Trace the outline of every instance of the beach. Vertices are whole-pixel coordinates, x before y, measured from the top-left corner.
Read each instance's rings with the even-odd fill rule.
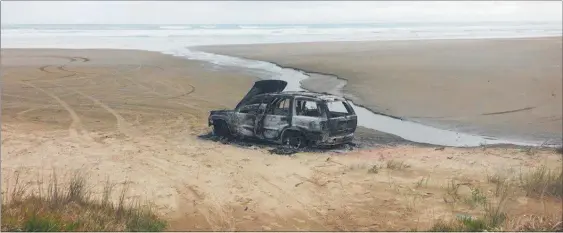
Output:
[[[561,37],[541,37],[535,38],[501,39],[412,40],[400,41],[288,43],[214,46],[200,46],[191,49],[218,54],[264,61],[309,72],[335,75],[346,82],[342,91],[349,99],[375,112],[444,129],[481,135],[519,140],[541,141],[560,144],[562,136],[562,108]],[[332,91],[336,82],[314,78],[301,83],[312,91]]]
[[[258,78],[236,68],[218,68],[211,64],[152,52],[136,50],[86,49],[75,50],[53,49],[2,49],[2,143],[1,151],[2,192],[8,193],[17,179],[30,187],[45,187],[54,171],[63,186],[76,171],[85,175],[93,197],[101,196],[105,182],[116,184],[111,200],[119,200],[121,189],[126,189],[125,201],[145,201],[153,205],[156,212],[168,221],[167,230],[186,231],[190,230],[309,231],[356,230],[360,231],[429,229],[436,221],[454,219],[458,213],[480,216],[483,212],[482,207],[474,207],[460,200],[454,204],[447,188],[452,182],[460,184],[459,198],[470,198],[474,189],[480,189],[492,201],[499,200],[494,194],[497,185],[489,181],[491,176],[519,177],[542,167],[559,171],[562,157],[552,149],[504,147],[449,148],[402,143],[398,138],[364,129],[358,129],[358,136],[375,141],[372,146],[355,149],[300,152],[289,157],[270,153],[271,146],[227,144],[207,139],[210,130],[206,122],[210,110],[232,108]],[[512,222],[526,215],[542,215],[556,220],[561,214],[561,200],[557,198],[537,198],[528,196],[519,187],[504,205]],[[506,229],[519,229],[515,226],[506,225]]]
[[[1,232],[434,232],[563,232],[563,45],[562,2],[395,2],[391,1],[353,2],[260,2],[240,1],[116,2],[106,1],[70,2],[2,1],[0,64],[0,152]]]
[[[108,1],[68,2],[2,1],[0,64],[0,188],[2,198],[0,232],[82,231],[87,232],[263,232],[563,232],[563,32],[561,2],[287,2],[189,2],[112,2]],[[283,93],[296,98],[273,98],[276,106],[265,106],[250,99],[248,112],[235,108],[245,96],[257,95],[271,87],[251,88],[261,84],[284,85]],[[322,142],[347,142],[336,145],[316,144],[320,137]],[[346,100],[345,108],[328,102]]]

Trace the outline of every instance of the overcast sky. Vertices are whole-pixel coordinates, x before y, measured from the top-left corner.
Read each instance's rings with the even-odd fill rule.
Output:
[[[375,1],[308,2],[300,1],[264,1],[260,2],[246,1],[237,2],[231,1],[224,2],[214,1],[199,2],[193,1],[156,2],[136,1],[115,2],[111,1],[74,1],[61,2],[1,1],[1,24],[53,24],[64,23],[68,24],[79,23],[106,24],[212,24],[305,23],[340,23],[422,21],[446,22],[457,21],[562,21],[562,1],[541,2],[537,1],[516,1],[512,2],[504,1],[484,1],[474,2],[462,1],[440,2],[420,1],[416,2],[398,1],[393,2]]]

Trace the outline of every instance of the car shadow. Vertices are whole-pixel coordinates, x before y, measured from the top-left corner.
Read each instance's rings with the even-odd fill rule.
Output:
[[[351,151],[360,147],[356,144],[354,142],[340,145],[329,146],[315,147],[298,148],[294,148],[265,141],[257,139],[249,138],[244,138],[244,139],[232,137],[229,138],[216,136],[211,132],[209,132],[198,136],[199,139],[204,140],[223,143],[238,147],[252,149],[266,149],[272,154],[282,155],[286,155],[290,156],[296,153],[301,152],[309,152],[324,153],[331,152],[342,153]]]

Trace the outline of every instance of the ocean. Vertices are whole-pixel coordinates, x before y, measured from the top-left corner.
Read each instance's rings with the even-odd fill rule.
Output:
[[[159,50],[189,46],[202,45],[233,44],[276,43],[327,41],[403,40],[432,39],[485,38],[505,38],[551,36],[562,36],[562,22],[482,22],[480,23],[384,23],[362,24],[229,24],[208,25],[192,24],[150,25],[133,25],[113,24],[109,25],[87,24],[74,24],[54,25],[50,24],[32,25],[1,25],[2,48],[52,47],[59,48],[125,48]]]

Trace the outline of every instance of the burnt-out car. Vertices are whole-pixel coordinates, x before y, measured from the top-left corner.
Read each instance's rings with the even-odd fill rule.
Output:
[[[357,125],[357,117],[351,105],[343,98],[334,95],[306,92],[282,92],[288,83],[281,80],[263,80],[257,82],[233,110],[216,110],[210,112],[209,125],[213,127],[213,133],[218,136],[225,137],[235,136],[245,138],[254,138],[295,147],[335,145],[347,143],[352,141]]]

